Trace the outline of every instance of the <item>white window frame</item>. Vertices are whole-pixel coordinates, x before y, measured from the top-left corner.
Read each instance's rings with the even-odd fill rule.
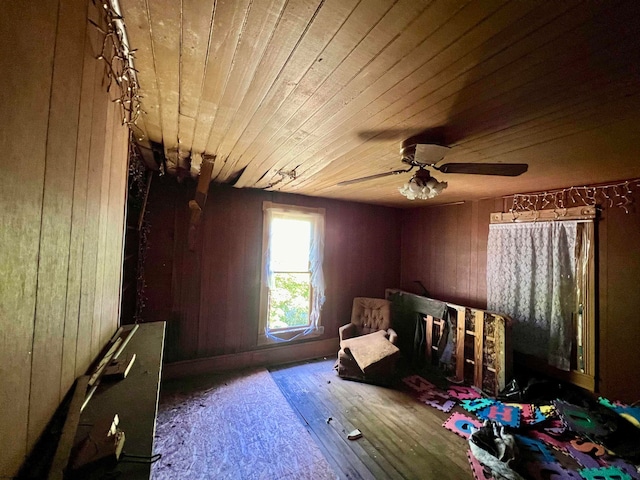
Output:
[[[263,232],[259,319],[257,345],[265,345],[306,339],[322,335],[325,329],[321,324],[320,310],[324,301],[324,279],[322,269],[322,264],[324,245],[324,229],[325,209],[274,203],[266,200],[263,204]],[[309,316],[310,324],[306,326],[268,330],[269,302],[269,267],[268,263],[270,232],[270,221],[274,213],[280,216],[284,215],[311,221],[312,225],[311,238],[314,252],[311,256],[316,255],[314,264],[310,266],[311,275]]]

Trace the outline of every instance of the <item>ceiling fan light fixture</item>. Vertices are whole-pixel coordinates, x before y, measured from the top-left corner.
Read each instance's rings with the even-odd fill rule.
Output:
[[[411,179],[398,189],[401,194],[410,200],[418,199],[423,200],[433,198],[441,193],[448,186],[446,182],[440,182],[431,176],[427,170],[420,168],[412,177]]]

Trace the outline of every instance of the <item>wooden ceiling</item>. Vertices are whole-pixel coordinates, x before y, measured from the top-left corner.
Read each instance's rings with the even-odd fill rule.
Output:
[[[216,156],[211,178],[217,183],[404,207],[465,200],[640,177],[640,1],[579,1],[487,0],[120,0],[131,47],[135,49],[145,113],[139,124],[148,141],[163,145],[169,172],[198,174],[202,153]],[[530,171],[516,178],[436,173],[435,177],[450,184],[443,194],[430,201],[409,201],[396,191],[412,174],[394,175],[341,188],[338,182],[401,168],[400,141],[425,130],[435,142],[452,147],[444,162],[527,162]]]

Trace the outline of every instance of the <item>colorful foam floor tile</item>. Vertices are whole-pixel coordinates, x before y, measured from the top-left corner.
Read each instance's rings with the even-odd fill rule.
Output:
[[[479,399],[463,400],[460,403],[463,408],[468,411],[472,413],[492,405],[496,402],[490,399],[484,398]]]
[[[415,391],[420,393],[426,391],[436,389],[436,386],[422,377],[418,375],[414,375],[403,378],[402,380],[408,387]]]
[[[637,427],[640,428],[640,407],[635,407],[624,404],[620,402],[613,402],[603,397],[599,397],[598,400],[599,403],[615,411]]]
[[[529,477],[535,480],[546,480],[550,479],[559,480],[581,480],[582,478],[578,472],[564,468],[562,465],[556,462],[527,462],[526,469]]]
[[[469,417],[459,412],[455,412],[447,419],[443,425],[444,428],[466,439],[470,437],[473,431],[480,428],[483,424],[479,420]]]
[[[455,405],[456,401],[450,398],[446,392],[436,389],[435,389],[422,392],[418,398],[422,402],[432,407],[442,411],[446,413],[450,411]]]
[[[610,431],[586,409],[557,399],[554,403],[556,410],[562,421],[569,429],[579,434],[590,436],[606,436]]]
[[[540,412],[548,418],[552,418],[557,414],[553,405],[540,405],[537,407],[540,411]]]
[[[514,428],[518,428],[520,424],[520,409],[516,407],[506,405],[499,402],[497,402],[476,412],[476,415],[480,418],[486,420],[491,420],[499,423],[502,425]]]
[[[466,400],[477,399],[482,398],[480,394],[470,387],[461,385],[450,385],[448,389],[448,393],[450,397],[460,400]]]
[[[562,451],[567,451],[569,444],[567,440],[562,439],[557,436],[551,435],[544,431],[531,430],[527,434],[529,437],[541,441],[557,450]]]
[[[587,480],[634,480],[631,476],[622,470],[617,467],[612,466],[598,468],[586,469],[579,470],[580,475]]]

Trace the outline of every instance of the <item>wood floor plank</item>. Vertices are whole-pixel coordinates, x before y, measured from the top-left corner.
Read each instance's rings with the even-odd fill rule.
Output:
[[[386,388],[339,379],[332,368],[333,359],[286,367],[272,371],[272,375],[287,399],[305,420],[307,427],[330,463],[340,469],[344,469],[344,464],[353,465],[353,458],[358,458],[374,478],[394,478],[411,479],[430,478],[455,479],[472,477],[466,457],[467,443],[441,426],[449,415],[421,404],[411,395],[401,389]],[[356,441],[346,441],[346,434],[355,427],[363,431],[363,438]],[[335,445],[343,445],[336,453]],[[326,449],[329,443],[335,448]]]
[[[342,472],[343,478],[356,479],[376,478],[368,473],[368,471],[362,462],[354,455],[349,456],[342,443],[335,435],[327,434],[334,429],[326,421],[326,412],[312,402],[308,396],[301,395],[299,388],[284,376],[273,375],[274,379],[287,399],[301,419],[329,462],[338,472]]]

